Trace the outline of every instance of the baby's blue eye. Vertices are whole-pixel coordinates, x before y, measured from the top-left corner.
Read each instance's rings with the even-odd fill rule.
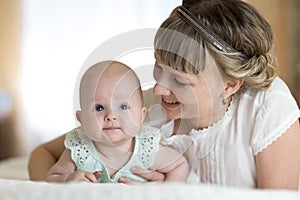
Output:
[[[101,105],[96,105],[95,108],[97,112],[103,111],[104,109],[105,108]]]
[[[121,106],[120,104],[120,109],[123,110],[128,110],[129,107],[127,106],[129,105],[123,104]]]

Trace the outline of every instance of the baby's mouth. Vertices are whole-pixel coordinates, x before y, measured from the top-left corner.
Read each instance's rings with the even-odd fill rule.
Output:
[[[115,130],[120,129],[120,127],[111,126],[103,128],[103,130]]]

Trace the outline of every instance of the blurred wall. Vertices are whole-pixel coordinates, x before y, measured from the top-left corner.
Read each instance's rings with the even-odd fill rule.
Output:
[[[289,49],[289,53],[288,57],[290,61],[291,68],[291,72],[292,76],[291,77],[294,81],[294,85],[292,86],[293,92],[294,93],[296,97],[298,102],[298,106],[300,107],[300,20],[300,1],[298,0],[290,0],[291,2],[289,5],[289,12],[288,10],[289,18],[289,26],[288,28],[289,32],[287,37],[289,38],[289,43],[288,41]]]
[[[270,24],[273,30],[277,54],[280,67],[280,76],[288,85],[292,93],[297,100],[300,106],[300,36],[300,21],[299,23],[300,15],[300,0],[263,0],[263,4],[261,0],[245,0],[254,6],[267,20]]]
[[[11,97],[13,105],[13,109],[9,116],[0,120],[0,159],[2,159],[22,154],[23,148],[23,138],[19,130],[18,132],[20,121],[19,122],[18,103],[20,94],[19,85],[19,80],[21,71],[20,62],[21,29],[21,0],[1,0],[0,3],[0,73],[0,90],[2,90]]]

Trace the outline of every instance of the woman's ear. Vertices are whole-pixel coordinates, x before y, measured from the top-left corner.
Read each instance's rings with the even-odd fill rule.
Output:
[[[146,107],[142,107],[142,114],[141,121],[142,123],[145,119],[147,114],[147,108]]]
[[[244,82],[244,80],[234,79],[229,79],[227,80],[226,80],[224,85],[225,97],[226,98],[236,93],[240,88],[242,86]]]
[[[76,111],[76,119],[79,120],[77,121],[81,123],[81,111]]]

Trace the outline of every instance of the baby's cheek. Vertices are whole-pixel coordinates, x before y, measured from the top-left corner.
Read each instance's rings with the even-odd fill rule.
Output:
[[[82,124],[85,128],[86,129],[90,131],[100,131],[98,130],[102,127],[102,123],[100,118],[95,115],[91,115],[87,116],[83,122],[85,124]]]
[[[131,118],[133,117],[128,116],[127,120],[125,122],[125,127],[127,134],[134,136],[136,135],[139,130],[139,129],[141,125],[140,121],[136,118]]]
[[[132,112],[129,114],[129,118],[132,123],[136,123],[139,124],[140,122],[140,118],[138,114],[136,113]]]

